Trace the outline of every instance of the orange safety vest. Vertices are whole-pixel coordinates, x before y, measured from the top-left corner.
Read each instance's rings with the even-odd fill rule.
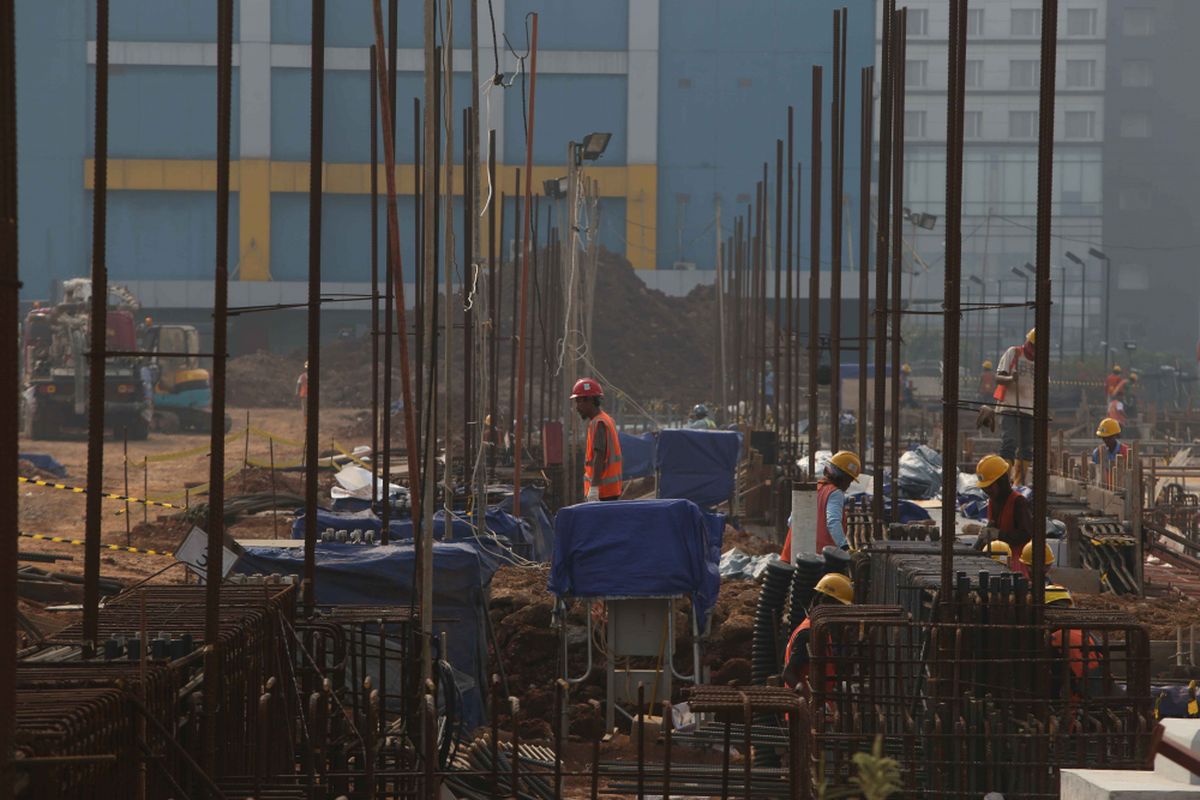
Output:
[[[622,460],[619,440],[614,421],[605,411],[599,411],[588,423],[586,446],[586,458],[584,468],[584,482],[583,491],[586,498],[594,483],[598,488],[600,499],[618,498],[621,494]],[[608,458],[604,472],[597,477],[593,473],[594,442],[597,429],[602,422],[605,426]]]
[[[784,660],[785,674],[791,666],[793,659],[793,650],[801,633],[811,630],[811,619],[806,617],[794,630],[788,640],[785,651]],[[797,665],[794,671],[797,675],[797,683],[788,687],[795,688],[808,683],[809,655],[806,651],[803,665]],[[825,671],[827,680],[825,688],[826,694],[833,690],[836,674],[834,665],[831,661],[826,663]]]
[[[1076,628],[1072,628],[1067,631],[1067,645],[1064,650],[1063,642],[1062,629],[1054,631],[1051,636],[1051,645],[1067,659],[1070,671],[1075,679],[1080,680],[1100,666],[1098,645],[1090,635],[1085,647],[1083,630]]]

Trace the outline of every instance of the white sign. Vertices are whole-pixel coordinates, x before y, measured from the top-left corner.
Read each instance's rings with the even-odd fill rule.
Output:
[[[208,533],[195,525],[176,549],[174,555],[176,559],[184,564],[203,581],[207,577],[208,561]],[[246,551],[228,536],[226,536],[222,552],[221,574],[223,579],[229,574],[240,557]]]

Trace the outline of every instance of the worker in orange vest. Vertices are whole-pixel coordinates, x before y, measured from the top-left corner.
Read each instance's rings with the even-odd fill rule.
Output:
[[[592,378],[582,378],[575,383],[571,396],[577,412],[588,423],[587,434],[583,489],[587,502],[618,500],[621,494],[622,462],[620,445],[615,424],[611,417],[601,409],[603,390],[600,384]]]
[[[789,638],[785,649],[783,678],[786,685],[791,688],[800,688],[810,691],[808,683],[809,675],[811,620],[810,616],[812,609],[827,604],[852,605],[854,597],[853,585],[847,577],[839,573],[831,573],[822,577],[817,583],[805,618],[794,630]],[[833,664],[829,663],[826,669],[827,684],[832,682],[834,675]]]
[[[845,550],[849,549],[844,526],[844,512],[846,493],[849,487],[861,474],[861,460],[858,455],[849,451],[840,451],[833,455],[825,468],[823,477],[818,482],[815,550],[819,555],[827,545]],[[790,525],[780,556],[787,564],[792,562],[792,529]]]
[[[307,360],[304,363],[304,369],[297,379],[296,383],[295,394],[299,402],[299,408],[306,419],[307,413],[308,377],[308,372],[309,364]]]
[[[1121,365],[1114,365],[1110,374],[1105,380],[1105,391],[1106,397],[1113,397],[1117,392],[1117,388],[1123,381]]]
[[[989,527],[999,530],[999,540],[1009,546],[1009,567],[1014,571],[1028,575],[1028,571],[1021,568],[1021,563],[1014,555],[1031,540],[1033,523],[1031,510],[1027,499],[1013,488],[1010,476],[1010,464],[1004,459],[994,454],[985,456],[978,462],[976,472],[978,486],[988,494],[987,518]]]
[[[1109,417],[1100,422],[1095,435],[1102,439],[1102,445],[1095,448],[1091,455],[1091,463],[1111,466],[1116,463],[1118,457],[1128,459],[1130,452],[1129,446],[1119,440],[1123,428],[1117,419]]]
[[[991,360],[985,360],[982,364],[982,370],[980,378],[979,393],[983,402],[990,403],[993,398],[996,387],[996,381],[993,369],[993,364]]]
[[[1101,666],[1101,650],[1095,638],[1080,628],[1076,627],[1066,629],[1065,643],[1062,629],[1051,631],[1050,644],[1055,656],[1052,678],[1053,695],[1061,697],[1069,687],[1069,697],[1076,700],[1086,695],[1099,696],[1104,692],[1104,681]],[[1073,597],[1068,589],[1059,585],[1047,585],[1044,594],[1044,604],[1051,608],[1074,608]],[[1060,666],[1065,661],[1067,668],[1065,676]],[[1111,692],[1120,692],[1113,685]]]

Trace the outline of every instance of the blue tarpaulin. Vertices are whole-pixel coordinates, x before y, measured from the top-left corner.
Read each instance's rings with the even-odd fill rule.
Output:
[[[532,486],[521,489],[521,515],[526,524],[530,526],[533,538],[532,557],[536,561],[546,562],[550,561],[553,548],[553,526],[549,510],[544,501],[544,489]],[[508,487],[508,495],[496,506],[511,515],[513,508],[511,487]]]
[[[655,434],[647,432],[638,436],[624,433],[618,433],[622,459],[622,480],[628,480],[634,478],[650,476],[655,473]]]
[[[585,503],[560,509],[556,518],[554,557],[547,587],[557,596],[596,597],[640,597],[689,594],[702,629],[716,600],[720,584],[719,567],[724,515],[703,513],[697,505],[685,499],[651,500]]]
[[[456,670],[469,678],[468,682],[458,681],[463,696],[462,723],[467,731],[487,721],[481,686],[486,686],[487,651],[484,624],[483,587],[490,581],[495,570],[471,542],[434,543],[434,613],[436,633],[446,632],[449,650],[447,659]],[[316,550],[316,601],[318,605],[389,605],[408,608],[412,598],[415,553],[412,545],[373,546],[320,542]],[[303,574],[304,550],[298,547],[249,547],[234,569],[242,574],[271,573],[299,575]]]
[[[658,473],[658,497],[687,499],[703,507],[711,507],[731,498],[735,489],[735,470],[743,439],[740,433],[712,430],[670,429],[659,432],[654,464]]]

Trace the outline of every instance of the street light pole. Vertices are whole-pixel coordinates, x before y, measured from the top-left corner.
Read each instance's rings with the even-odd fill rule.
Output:
[[[1012,273],[1025,281],[1025,289],[1023,297],[1024,304],[1023,309],[1023,323],[1022,328],[1027,331],[1028,329],[1028,313],[1030,277],[1026,272],[1019,268],[1013,266]]]
[[[1104,362],[1106,373],[1110,364],[1110,351],[1111,347],[1110,334],[1110,300],[1111,278],[1111,262],[1105,253],[1095,248],[1089,248],[1089,254],[1103,262],[1105,267],[1104,288]]]
[[[1081,269],[1080,308],[1080,361],[1085,360],[1085,344],[1087,301],[1087,273],[1086,262],[1071,251],[1065,251],[1067,259],[1078,265]]]

